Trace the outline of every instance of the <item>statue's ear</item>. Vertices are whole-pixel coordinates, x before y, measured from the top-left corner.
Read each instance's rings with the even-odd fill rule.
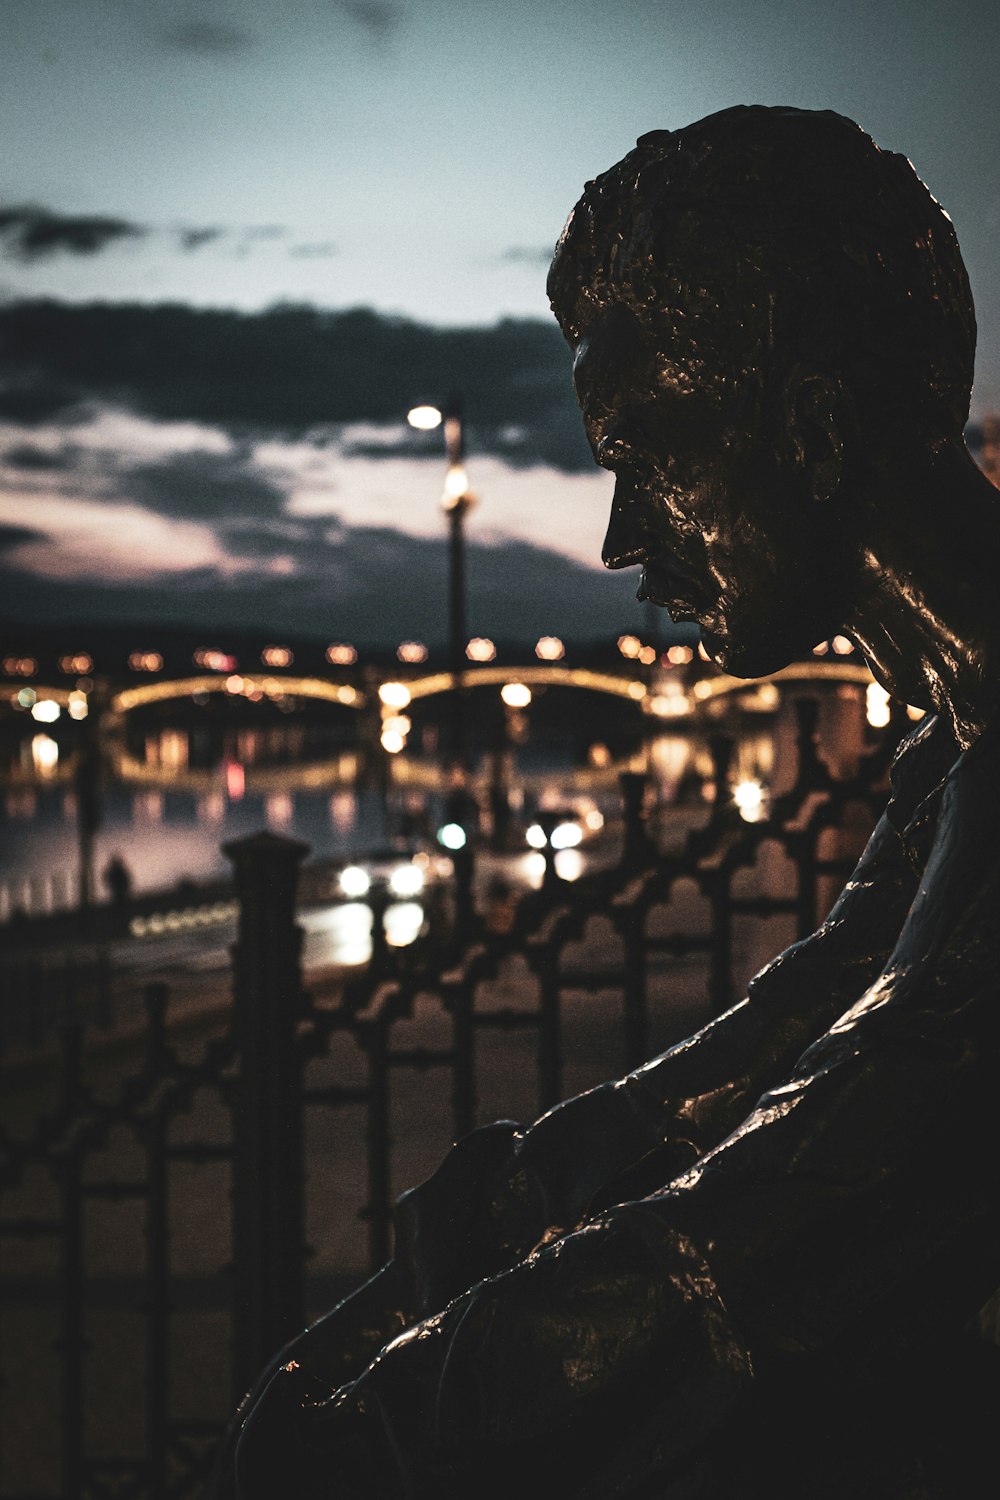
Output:
[[[828,502],[838,491],[843,476],[850,398],[839,382],[825,375],[800,373],[792,376],[787,392],[788,428],[796,464],[800,469],[812,499],[820,503]]]

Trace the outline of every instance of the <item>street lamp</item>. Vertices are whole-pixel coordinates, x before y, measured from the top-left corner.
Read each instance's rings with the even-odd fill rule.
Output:
[[[477,500],[469,488],[464,462],[464,439],[461,397],[452,394],[442,410],[427,404],[411,408],[407,420],[416,430],[431,431],[443,424],[447,459],[447,468],[441,504],[448,521],[449,537],[449,574],[448,597],[449,629],[449,664],[453,682],[452,725],[452,753],[454,761],[464,770],[467,764],[464,701],[460,686],[465,654],[466,626],[464,519]]]

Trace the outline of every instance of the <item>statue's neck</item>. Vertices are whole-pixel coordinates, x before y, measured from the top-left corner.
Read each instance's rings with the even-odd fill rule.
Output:
[[[966,747],[976,739],[995,704],[1000,662],[1000,612],[997,605],[996,569],[1000,551],[1000,493],[988,482],[961,444],[940,455],[919,474],[892,475],[890,499],[872,506],[860,586],[847,628],[864,653],[876,678],[894,695],[912,704],[939,712],[949,718],[959,744]]]

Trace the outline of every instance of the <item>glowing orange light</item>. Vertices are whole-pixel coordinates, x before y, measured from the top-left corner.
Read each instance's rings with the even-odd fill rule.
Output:
[[[287,667],[293,664],[294,658],[293,652],[289,648],[284,646],[271,645],[264,648],[261,653],[261,660],[264,665],[279,668]]]
[[[536,642],[535,653],[539,659],[547,661],[554,661],[562,659],[565,653],[565,649],[562,640],[554,636],[543,636]]]
[[[530,689],[524,683],[512,682],[504,685],[501,689],[501,698],[508,707],[518,709],[527,707],[533,698]]]
[[[397,658],[402,662],[414,664],[422,663],[427,659],[428,653],[426,645],[417,641],[403,641],[397,649]]]
[[[639,662],[644,665],[650,665],[656,660],[657,652],[652,646],[646,645],[641,647],[638,656]]]
[[[326,650],[326,658],[333,665],[351,665],[357,661],[357,651],[353,645],[346,643],[333,643]]]
[[[637,659],[642,648],[642,642],[634,635],[627,634],[619,637],[617,644],[621,655],[627,659]]]
[[[225,778],[227,795],[232,802],[241,800],[245,792],[245,771],[243,766],[239,761],[232,760],[225,762]]]
[[[68,675],[76,675],[90,672],[93,666],[93,659],[87,654],[81,653],[72,655],[65,655],[59,658],[59,667],[62,672]]]
[[[3,666],[5,673],[10,676],[23,676],[27,677],[35,675],[38,669],[38,662],[32,657],[9,657],[4,659]]]
[[[485,662],[493,660],[497,654],[494,642],[487,638],[474,637],[467,643],[466,654],[469,660],[480,662]]]
[[[846,637],[842,635],[838,635],[833,638],[832,644],[833,650],[836,654],[841,655],[851,654],[854,649],[853,643]]]
[[[693,658],[693,653],[690,647],[682,645],[674,645],[669,647],[666,653],[666,660],[672,665],[685,665],[690,663]]]

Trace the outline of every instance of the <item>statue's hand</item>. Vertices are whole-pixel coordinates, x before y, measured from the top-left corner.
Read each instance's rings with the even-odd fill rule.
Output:
[[[603,1494],[612,1468],[618,1482],[665,1473],[694,1449],[730,1411],[750,1376],[747,1355],[732,1330],[704,1259],[686,1237],[644,1206],[624,1205],[543,1250],[513,1270],[484,1283],[389,1344],[357,1382],[324,1402],[301,1402],[285,1451],[297,1453],[304,1472],[288,1475],[289,1493],[394,1500],[403,1497],[506,1496],[518,1482],[576,1496]]]

